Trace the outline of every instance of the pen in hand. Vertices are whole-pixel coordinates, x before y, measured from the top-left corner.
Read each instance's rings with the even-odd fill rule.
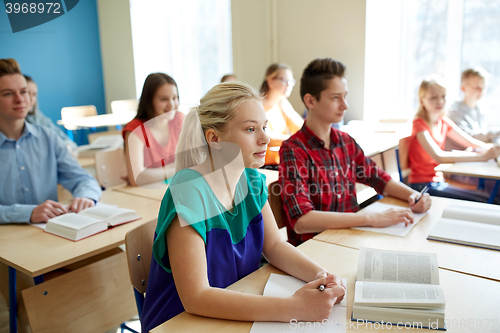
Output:
[[[419,203],[418,202],[422,197],[429,189],[430,187],[430,183],[428,184],[421,190],[420,194],[416,200],[415,199],[415,204]]]
[[[324,291],[326,289],[325,285],[320,285],[318,288],[319,291]]]

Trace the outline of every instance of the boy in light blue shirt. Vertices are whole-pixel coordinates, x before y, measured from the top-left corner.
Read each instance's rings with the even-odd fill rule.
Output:
[[[14,59],[0,59],[0,171],[0,224],[9,223],[44,222],[51,218],[71,211],[76,212],[94,205],[101,195],[101,190],[96,180],[80,167],[77,162],[71,155],[62,140],[52,131],[41,126],[30,124],[25,120],[30,104],[30,99],[25,78],[21,74],[19,66]],[[58,182],[72,193],[74,198],[71,204],[67,207],[57,202],[57,186]]]

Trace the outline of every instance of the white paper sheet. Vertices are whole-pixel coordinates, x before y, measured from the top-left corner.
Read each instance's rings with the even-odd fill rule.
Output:
[[[255,321],[249,333],[277,333],[294,331],[301,332],[311,332],[346,333],[347,297],[347,290],[344,299],[339,303],[334,306],[328,321],[322,322],[293,322],[289,323],[273,322],[256,322]],[[276,274],[271,274],[264,290],[264,295],[270,296],[283,297],[291,296],[306,283],[294,277]],[[344,284],[347,286],[347,280],[343,279]]]
[[[369,231],[373,232],[386,234],[403,237],[428,213],[414,213],[414,222],[406,226],[402,222],[398,224],[381,228],[369,227],[357,227],[352,229],[355,229]],[[387,204],[385,203],[376,202],[361,210],[360,214],[383,212],[391,208],[403,208],[400,206]]]

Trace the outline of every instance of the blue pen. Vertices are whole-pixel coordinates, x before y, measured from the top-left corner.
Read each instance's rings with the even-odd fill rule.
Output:
[[[429,190],[430,186],[431,183],[429,183],[421,190],[420,195],[415,201],[415,204],[419,203],[418,202],[427,191]]]

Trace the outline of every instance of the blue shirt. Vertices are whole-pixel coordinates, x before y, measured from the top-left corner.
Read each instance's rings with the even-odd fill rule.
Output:
[[[29,222],[33,209],[38,205],[49,199],[54,201],[58,201],[57,190],[57,184],[59,183],[72,193],[73,197],[85,197],[97,201],[101,195],[100,187],[95,179],[79,166],[78,162],[71,156],[65,144],[54,131],[38,125],[32,125],[25,121],[25,126],[21,137],[17,140],[9,139],[0,131],[0,223],[21,223]]]

